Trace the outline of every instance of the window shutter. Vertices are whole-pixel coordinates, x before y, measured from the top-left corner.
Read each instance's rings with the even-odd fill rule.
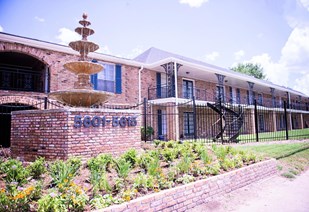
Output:
[[[116,81],[116,88],[115,93],[117,94],[121,94],[122,92],[122,76],[121,65],[117,64],[116,67],[116,74],[115,72],[116,77],[115,75]]]
[[[157,93],[157,98],[161,98],[161,73],[156,73],[157,88],[156,91],[157,89],[156,95]]]
[[[91,76],[91,82],[93,85],[94,90],[97,90],[97,79],[98,75],[96,74],[92,75]]]

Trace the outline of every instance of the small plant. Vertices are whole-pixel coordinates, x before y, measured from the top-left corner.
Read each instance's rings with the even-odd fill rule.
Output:
[[[153,140],[154,143],[156,148],[159,146],[162,141],[160,140],[154,139],[156,140]]]
[[[135,166],[137,159],[137,151],[134,149],[129,149],[129,150],[125,152],[122,156],[122,159],[123,157],[126,161],[130,162],[131,166],[131,167],[135,167]]]
[[[189,173],[192,161],[192,157],[191,159],[188,155],[185,155],[179,162],[177,165],[177,168],[180,174],[182,174]]]
[[[73,159],[65,162],[66,161],[58,160],[54,161],[50,166],[50,170],[49,171],[52,178],[52,183],[56,184],[60,189],[62,189],[68,186],[75,176],[77,175],[81,164],[80,159]]]
[[[139,173],[136,177],[134,181],[133,187],[138,190],[141,191],[147,191],[148,187],[147,184],[148,186],[147,182],[148,180],[147,175],[143,174],[144,173]]]
[[[99,154],[99,155],[95,157],[90,159],[87,164],[90,170],[94,170],[94,169],[98,170],[102,170],[107,171],[109,166],[113,163],[113,160],[112,155],[108,154]]]
[[[112,189],[107,179],[106,173],[105,172],[101,170],[102,171],[95,169],[91,171],[90,180],[91,183],[93,187],[93,192],[95,196],[99,190],[103,190],[107,192],[108,193],[110,193]]]
[[[94,209],[100,209],[105,208],[113,204],[119,204],[123,202],[123,200],[121,199],[115,199],[111,194],[107,194],[103,195],[103,196],[99,194],[99,195],[94,196],[90,202],[91,208]]]
[[[218,175],[220,172],[220,164],[218,163],[214,163],[212,164],[211,164],[205,167],[205,174],[214,175]]]
[[[31,176],[35,179],[40,179],[41,175],[43,175],[47,171],[45,162],[45,158],[41,157],[37,158],[34,162],[30,164],[27,168],[29,170],[30,176]]]
[[[51,211],[84,211],[87,202],[89,198],[80,187],[72,182],[71,182],[69,186],[63,191],[62,192],[55,189],[50,190],[48,194],[44,195],[38,202],[38,211],[40,212]]]
[[[152,135],[154,134],[154,130],[151,126],[147,126],[146,129],[143,127],[141,127],[141,139],[145,141],[148,140],[150,140]]]
[[[231,159],[228,157],[224,158],[221,162],[220,160],[220,164],[223,170],[228,171],[230,169],[236,168],[235,167],[235,165],[233,159]]]
[[[119,159],[114,161],[115,167],[115,169],[117,173],[120,178],[126,179],[131,169],[131,163],[127,161],[123,158],[119,158]]]
[[[202,152],[201,150],[200,157],[203,162],[205,166],[206,165],[207,165],[211,163],[212,161],[212,157],[208,154],[206,149],[205,148]]]
[[[190,175],[186,174],[183,175],[183,176],[177,179],[177,182],[180,183],[187,184],[194,181],[194,177]]]
[[[121,196],[123,197],[121,198],[125,201],[129,201],[133,198],[137,196],[136,195],[138,191],[136,189],[130,190],[132,189],[128,189],[124,191]]]
[[[156,176],[159,175],[160,171],[161,173],[160,162],[160,161],[158,157],[154,157],[156,158],[151,158],[153,159],[149,161],[146,165],[146,169],[148,174],[152,176]]]
[[[17,183],[18,186],[21,186],[27,182],[27,178],[29,175],[29,173],[27,169],[23,167],[22,162],[15,159],[9,159],[1,165],[2,169],[1,172],[5,174],[3,178],[6,183],[6,185],[11,185],[9,184],[13,182]]]
[[[161,151],[163,158],[165,162],[169,163],[173,162],[176,157],[176,151],[173,149],[167,148]]]
[[[0,211],[6,211],[10,212],[21,211],[29,211],[30,209],[30,204],[33,198],[33,197],[35,190],[35,186],[31,185],[27,187],[20,187],[16,185],[18,184],[12,184],[9,189],[5,190],[4,188],[0,189]]]

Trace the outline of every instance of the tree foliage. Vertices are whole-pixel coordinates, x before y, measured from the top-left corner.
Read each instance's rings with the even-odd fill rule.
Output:
[[[266,75],[263,73],[263,69],[260,64],[248,63],[238,63],[236,66],[231,68],[231,70],[245,74],[252,76],[259,79],[266,79]]]

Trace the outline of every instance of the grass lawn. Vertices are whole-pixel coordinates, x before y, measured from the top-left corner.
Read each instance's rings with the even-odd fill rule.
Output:
[[[279,162],[278,167],[282,176],[289,178],[293,178],[300,173],[305,170],[309,168],[309,143],[297,143],[293,144],[276,144],[266,145],[252,146],[248,146],[236,147],[236,148],[249,150],[260,153],[265,156],[276,158]]]
[[[266,141],[281,140],[285,140],[286,138],[286,131],[284,130],[285,131],[270,132],[260,133],[258,134],[259,138],[259,141]],[[290,130],[288,131],[288,135],[290,139],[296,138],[299,139],[309,138],[309,128],[305,128],[307,129]],[[254,134],[248,134],[244,135],[240,135],[237,139],[239,139],[241,143],[244,142],[252,141],[256,141],[256,135]]]

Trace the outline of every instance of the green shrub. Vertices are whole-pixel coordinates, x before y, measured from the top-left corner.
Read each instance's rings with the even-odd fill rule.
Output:
[[[177,165],[177,168],[180,174],[182,174],[189,173],[192,162],[192,158],[187,155],[185,155],[179,162]]]
[[[105,208],[113,204],[119,204],[123,202],[123,200],[119,199],[115,199],[111,194],[107,194],[103,195],[103,196],[99,194],[99,195],[94,196],[90,201],[91,208],[94,209],[100,209]]]
[[[151,126],[147,126],[146,129],[143,127],[141,127],[141,139],[144,140],[150,140],[152,135],[154,134],[154,130]]]
[[[131,167],[135,167],[137,159],[137,151],[134,149],[129,149],[129,150],[125,152],[122,156],[126,161],[130,162],[131,166]]]
[[[118,177],[125,179],[126,179],[131,169],[131,163],[127,161],[123,158],[119,158],[119,159],[114,161],[115,167],[115,169],[118,175]]]
[[[203,162],[205,166],[206,165],[207,165],[211,163],[212,161],[212,157],[208,154],[206,149],[205,148],[202,152],[201,150],[200,157]]]
[[[95,169],[90,172],[90,183],[92,184],[93,188],[93,193],[96,195],[99,190],[103,190],[108,193],[110,193],[112,189],[109,183],[105,172],[101,170],[100,170]]]
[[[43,175],[47,171],[45,162],[45,158],[41,157],[37,158],[34,162],[30,164],[27,168],[29,170],[30,176],[31,176],[35,179],[40,179],[41,175]]]
[[[148,174],[152,176],[158,176],[160,174],[161,170],[160,165],[160,161],[158,157],[153,157],[155,158],[151,158],[151,159],[146,165],[146,169]]]
[[[113,162],[113,160],[112,155],[108,154],[99,154],[99,155],[95,157],[88,160],[87,164],[90,170],[102,170],[106,171],[108,168]]]
[[[81,160],[76,158],[73,158],[66,161],[66,162],[61,160],[57,160],[52,163],[51,163],[49,171],[52,178],[52,183],[56,184],[60,189],[61,189],[68,186],[73,179],[78,173],[81,165]]]
[[[29,171],[25,168],[23,167],[22,162],[15,159],[9,159],[3,163],[1,167],[2,171],[4,174],[3,178],[7,185],[7,186],[11,184],[10,183],[14,182],[17,183],[17,186],[21,186],[27,182],[27,179],[29,175]]]
[[[205,170],[205,174],[214,175],[218,175],[220,172],[220,164],[218,163],[215,163],[208,165],[204,168]]]
[[[176,157],[176,152],[175,150],[170,148],[167,148],[161,151],[164,161],[169,163],[173,162]]]

